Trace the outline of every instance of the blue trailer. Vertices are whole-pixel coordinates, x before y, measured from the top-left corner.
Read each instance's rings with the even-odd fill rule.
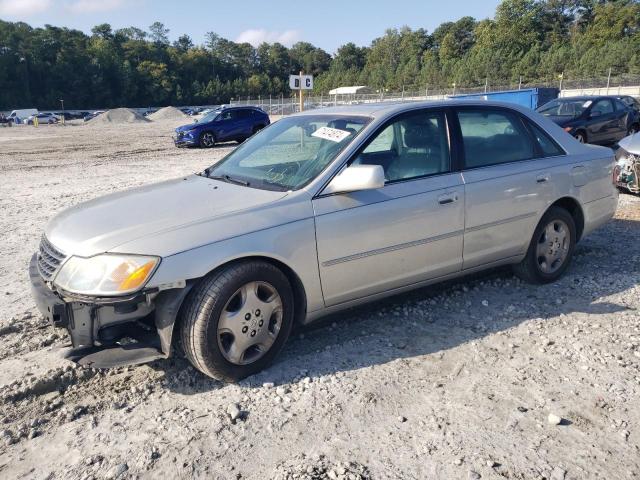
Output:
[[[484,100],[497,101],[516,104],[530,108],[534,110],[552,100],[558,98],[559,92],[559,88],[531,88],[526,89],[507,91],[502,91],[483,93],[455,95],[455,98],[482,99]]]

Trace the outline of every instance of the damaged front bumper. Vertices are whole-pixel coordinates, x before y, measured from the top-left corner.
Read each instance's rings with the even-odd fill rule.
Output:
[[[29,272],[32,294],[38,309],[47,320],[55,327],[67,329],[73,346],[65,353],[66,357],[82,365],[100,368],[139,364],[170,356],[173,328],[182,302],[191,288],[191,284],[187,283],[184,288],[176,288],[160,291],[148,291],[125,297],[84,297],[56,292],[43,279],[38,270],[36,253],[30,261]]]

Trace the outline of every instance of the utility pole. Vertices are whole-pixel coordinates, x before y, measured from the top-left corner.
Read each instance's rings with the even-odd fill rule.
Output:
[[[611,66],[608,71],[607,86],[606,94],[608,95],[609,93],[610,82],[612,70]]]
[[[521,90],[522,84],[522,76],[520,76],[519,79],[519,83],[518,90]]]
[[[300,77],[300,81],[299,98],[299,111],[302,112],[303,112],[304,108],[303,98],[303,94],[302,81],[303,72],[302,69],[299,73]]]
[[[65,117],[64,104],[64,100],[62,99],[60,99],[62,112],[62,119],[61,119],[63,126],[65,123]]]
[[[485,84],[484,93],[487,93],[488,89],[488,75],[485,79]]]
[[[564,76],[564,72],[559,75],[560,81],[559,87],[560,93],[562,92],[563,80]]]

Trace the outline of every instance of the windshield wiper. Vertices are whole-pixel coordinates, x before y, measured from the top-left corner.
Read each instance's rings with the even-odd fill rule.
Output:
[[[224,181],[226,182],[248,187],[250,184],[249,182],[242,180],[233,178],[229,175],[227,174],[223,174],[225,175],[216,175],[208,176],[208,178],[212,178],[211,179]]]

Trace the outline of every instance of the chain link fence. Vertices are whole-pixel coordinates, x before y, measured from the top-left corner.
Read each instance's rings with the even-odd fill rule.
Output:
[[[431,100],[441,100],[458,95],[495,92],[543,87],[552,87],[561,89],[560,96],[596,95],[628,95],[640,97],[640,75],[627,74],[614,77],[599,77],[576,79],[569,79],[559,78],[553,81],[525,83],[521,81],[514,83],[502,83],[498,85],[491,85],[488,81],[483,85],[471,87],[458,87],[453,84],[449,87],[409,86],[400,91],[392,92],[381,90],[375,93],[333,95],[325,94],[316,95],[305,92],[304,101],[304,109],[308,110],[333,106],[385,102],[405,102]],[[259,107],[271,115],[288,115],[299,111],[299,97],[295,94],[290,96],[271,96],[267,95],[256,98],[237,99],[230,101],[231,105],[250,105]]]

